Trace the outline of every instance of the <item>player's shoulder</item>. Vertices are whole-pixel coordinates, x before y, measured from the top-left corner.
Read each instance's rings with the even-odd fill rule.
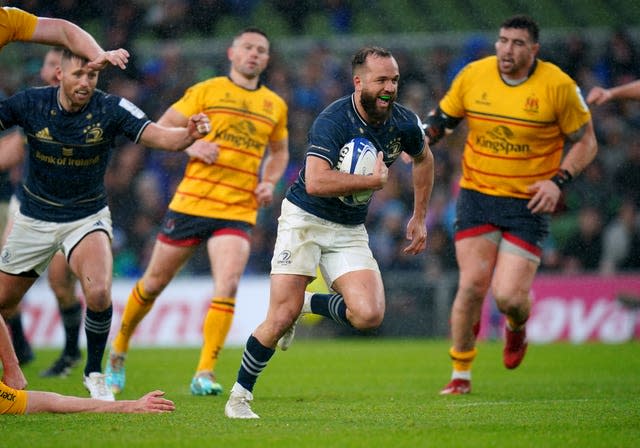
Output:
[[[554,81],[560,83],[574,83],[574,80],[565,72],[558,66],[551,62],[539,59],[537,59],[537,63],[536,72],[539,72],[542,78],[550,82]]]
[[[310,140],[320,139],[324,141],[328,139],[336,141],[344,140],[345,136],[350,135],[354,130],[358,126],[359,122],[351,102],[351,95],[337,99],[330,104],[319,114],[314,121],[309,132],[309,136]]]
[[[132,115],[136,118],[141,119],[146,118],[145,112],[138,108],[138,106],[126,98],[96,89],[89,105],[90,110],[97,115],[100,114],[106,114],[110,116],[116,115],[118,113],[127,113]]]
[[[354,110],[354,106],[352,102],[352,95],[346,95],[334,101],[327,106],[325,108],[319,115],[319,117],[327,117],[345,114],[350,111]]]
[[[16,7],[8,6],[2,6],[0,9],[0,17],[7,18],[38,18],[34,15],[22,9]]]
[[[185,91],[189,94],[205,95],[208,93],[221,91],[227,89],[232,83],[230,79],[226,76],[216,76],[199,81],[189,86]]]
[[[462,69],[461,73],[470,73],[474,74],[483,73],[487,71],[496,72],[497,70],[497,55],[490,55],[470,62]]]
[[[256,91],[265,98],[274,103],[279,105],[281,107],[286,109],[288,107],[286,102],[283,97],[281,97],[278,93],[273,90],[267,85],[261,83]]]
[[[468,63],[457,73],[451,85],[454,89],[469,85],[474,85],[480,82],[484,82],[497,76],[498,71],[497,64],[497,58],[494,54]]]
[[[30,87],[19,91],[15,93],[12,97],[14,101],[33,102],[44,103],[53,98],[55,98],[55,92],[57,88],[48,86],[41,86],[39,87]]]
[[[394,126],[400,128],[404,130],[410,130],[413,128],[422,132],[422,123],[418,115],[411,109],[407,107],[400,103],[394,103],[392,115],[394,123]]]
[[[356,117],[355,107],[352,103],[351,95],[336,100],[327,106],[317,116],[312,126],[312,130],[316,130],[320,132],[329,132],[329,128],[334,131],[337,129],[348,129],[352,127]]]
[[[403,119],[407,119],[407,118],[412,120],[418,115],[408,107],[403,105],[402,103],[396,102],[393,106],[393,114]]]
[[[216,77],[211,77],[198,82],[192,85],[192,88],[209,88],[213,86],[218,86],[227,84],[231,84],[233,82],[226,76],[214,76]]]
[[[35,15],[19,8],[7,6],[0,7],[0,27],[5,28],[5,27],[12,31],[13,37],[11,40],[19,40],[28,39],[35,28],[39,18]]]
[[[41,97],[47,95],[51,91],[56,89],[55,87],[47,86],[36,86],[34,87],[30,87],[20,90],[13,95],[15,96],[20,95],[30,97]]]
[[[122,98],[117,95],[111,94],[106,92],[99,89],[95,89],[92,96],[90,104],[96,105],[104,105],[108,107],[113,107],[117,105]]]

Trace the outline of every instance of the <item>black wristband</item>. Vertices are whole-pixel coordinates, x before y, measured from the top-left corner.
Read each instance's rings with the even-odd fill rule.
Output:
[[[565,169],[559,169],[558,173],[554,175],[550,180],[555,183],[561,190],[572,181],[573,177],[569,171]]]
[[[425,133],[429,138],[429,144],[432,145],[436,143],[447,133],[453,130],[462,120],[462,118],[458,118],[452,117],[443,112],[438,105],[435,110],[431,111],[424,122],[423,127]]]

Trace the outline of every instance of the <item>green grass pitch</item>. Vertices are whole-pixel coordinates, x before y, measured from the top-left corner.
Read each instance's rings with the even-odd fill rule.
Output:
[[[510,372],[501,363],[501,342],[481,342],[473,373],[473,393],[466,396],[438,396],[438,391],[449,380],[448,340],[353,339],[299,340],[286,352],[277,352],[255,387],[253,409],[261,416],[261,420],[241,421],[227,419],[222,415],[228,389],[233,384],[241,356],[240,348],[225,349],[218,364],[218,377],[227,390],[222,397],[192,397],[187,388],[198,358],[198,349],[132,349],[129,355],[127,387],[118,398],[135,398],[152,389],[163,389],[176,404],[176,413],[163,415],[93,414],[0,416],[1,447],[275,447],[640,447],[640,346],[637,341],[616,345],[592,344],[574,345],[561,343],[531,346],[522,366]],[[81,383],[81,367],[66,379],[39,379],[38,374],[58,354],[51,350],[38,350],[36,361],[24,369],[32,389],[46,389],[68,394],[86,395]]]

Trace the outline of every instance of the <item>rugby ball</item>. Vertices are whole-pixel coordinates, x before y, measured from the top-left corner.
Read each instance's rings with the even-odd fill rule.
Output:
[[[374,169],[378,152],[374,145],[366,138],[356,137],[350,141],[341,148],[337,165],[337,169],[341,172],[358,175],[371,175]],[[368,203],[372,196],[373,192],[371,189],[346,196],[340,196],[339,199],[344,203],[348,205],[359,205]]]

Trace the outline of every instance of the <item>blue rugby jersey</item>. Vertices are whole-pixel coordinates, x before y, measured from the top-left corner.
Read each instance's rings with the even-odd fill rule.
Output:
[[[10,170],[6,170],[4,171],[0,171],[0,203],[9,201],[14,191],[14,188],[10,176]],[[0,137],[5,137],[5,134],[8,134],[8,132],[0,131]],[[0,96],[2,96],[1,92]]]
[[[21,212],[25,215],[36,219],[53,222],[67,222],[77,220],[93,214],[107,205],[104,176],[114,141],[120,134],[137,143],[145,127],[151,122],[142,111],[126,99],[95,90],[90,102],[80,111],[72,113],[65,111],[57,101],[58,87],[41,87],[24,90],[0,102],[0,130],[16,125],[21,126],[28,140],[28,158],[25,168],[21,196]]]
[[[402,150],[415,157],[423,152],[425,140],[421,122],[415,113],[398,103],[394,104],[390,118],[381,127],[372,127],[357,112],[352,94],[335,101],[320,113],[312,125],[308,137],[307,156],[315,156],[324,159],[333,167],[337,165],[340,149],[354,137],[363,137],[371,141],[379,151],[383,151],[385,164],[389,166],[399,157]],[[306,160],[296,180],[287,191],[286,198],[304,210],[323,219],[342,224],[353,225],[364,223],[368,209],[368,204],[354,205],[346,205],[336,197],[325,197],[311,196],[306,192],[304,179]]]

